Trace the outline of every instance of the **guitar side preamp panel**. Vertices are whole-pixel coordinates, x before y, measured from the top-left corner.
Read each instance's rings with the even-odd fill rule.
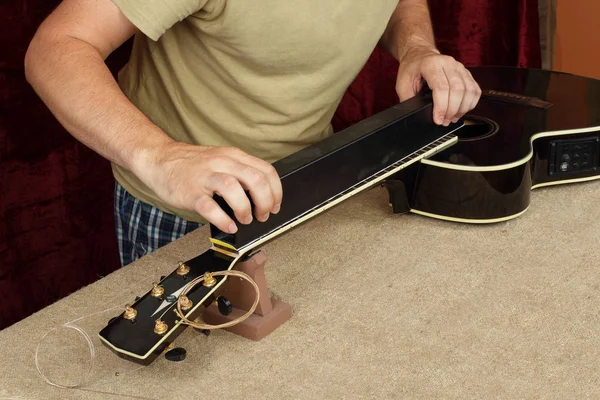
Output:
[[[600,165],[600,137],[588,137],[586,138],[575,139],[555,140],[550,142],[549,174],[552,175],[578,173],[589,171],[595,171]]]

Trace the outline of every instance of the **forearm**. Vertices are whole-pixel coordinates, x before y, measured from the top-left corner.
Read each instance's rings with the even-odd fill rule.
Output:
[[[135,172],[153,153],[160,145],[173,141],[130,102],[120,89],[106,65],[102,56],[93,46],[80,40],[66,36],[38,35],[33,40],[27,53],[25,63],[26,78],[58,120],[75,138],[107,159]]]
[[[435,42],[427,0],[399,0],[398,5],[392,15],[380,42],[381,46],[394,57],[398,62],[413,53],[434,52],[439,53],[436,48]]]

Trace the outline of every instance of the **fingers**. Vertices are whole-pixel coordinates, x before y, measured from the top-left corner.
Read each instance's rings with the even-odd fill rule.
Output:
[[[238,164],[238,168],[234,171],[231,172],[240,182],[243,186],[248,189],[252,198],[254,205],[254,214],[257,219],[262,222],[267,220],[271,211],[275,206],[274,196],[269,181],[263,172],[251,166],[242,164]]]
[[[195,202],[195,211],[204,217],[207,221],[215,226],[222,231],[232,234],[238,231],[235,223],[209,195],[203,195]]]
[[[466,111],[462,113],[461,117],[469,111],[474,109],[477,105],[481,97],[482,92],[480,87],[474,79],[472,75],[468,69],[464,68],[463,70],[465,82],[467,82],[467,92],[471,94],[470,99],[471,97],[471,104],[466,104]]]
[[[432,92],[434,105],[433,114],[434,122],[442,126],[446,118],[449,104],[450,86],[442,65],[438,63],[430,63],[421,70],[423,77],[427,82]]]
[[[269,212],[275,214],[279,212],[283,196],[283,192],[280,178],[276,170],[272,164],[265,162],[265,161],[242,152],[243,153],[237,156],[237,160],[261,172],[266,179],[271,190],[273,204],[270,208],[265,201],[264,205],[263,214]]]
[[[215,165],[215,169],[230,175],[237,179],[242,186],[249,191],[254,204],[254,214],[257,220],[263,222],[267,220],[270,213],[275,213],[279,212],[282,196],[281,182],[274,167],[270,164],[264,161],[246,154],[236,149],[231,149],[227,152],[232,157],[224,157],[217,160],[218,165]]]
[[[434,107],[434,121],[438,124],[447,126],[452,122],[456,122],[469,111],[475,108],[480,98],[481,92],[479,86],[475,81],[470,73],[466,68],[451,57],[443,56],[433,56],[423,64],[421,70],[422,75],[427,81],[433,93]]]
[[[480,94],[480,90],[478,86],[474,81],[468,70],[464,69],[459,71],[460,77],[463,83],[462,98],[458,99],[460,103],[457,111],[450,115],[455,115],[451,118],[452,122],[456,122],[468,112],[473,109],[476,105],[479,99]]]
[[[250,201],[246,195],[242,186],[236,177],[226,173],[217,172],[213,172],[209,177],[205,183],[206,190],[210,192],[219,194],[231,208],[237,220],[246,225],[252,221],[252,213]],[[210,210],[216,218],[221,218],[213,212],[215,210]],[[225,222],[223,219],[223,225]],[[228,226],[227,230],[230,230]]]
[[[144,182],[163,200],[175,207],[195,211],[223,232],[237,232],[237,222],[248,224],[253,221],[253,210],[258,220],[265,222],[271,213],[278,213],[282,199],[282,185],[275,168],[270,164],[233,147],[200,146],[175,142],[166,146],[161,158],[156,162]],[[220,195],[232,211],[229,216],[213,198],[214,193]]]
[[[455,69],[448,69],[450,70],[445,70],[446,76],[449,83],[450,90],[449,94],[448,107],[444,118],[443,125],[448,126],[451,121],[455,123],[458,119],[457,117],[462,104],[466,101],[465,96],[466,88],[464,80],[460,72]]]

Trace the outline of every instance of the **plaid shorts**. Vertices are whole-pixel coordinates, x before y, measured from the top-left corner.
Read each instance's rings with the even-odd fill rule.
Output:
[[[114,196],[114,208],[116,232],[122,267],[140,258],[202,226],[202,224],[185,220],[175,215],[164,212],[153,206],[139,200],[124,189],[120,184],[116,181]]]

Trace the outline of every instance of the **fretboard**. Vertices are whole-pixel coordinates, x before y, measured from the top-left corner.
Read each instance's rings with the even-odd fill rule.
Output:
[[[240,251],[257,245],[288,230],[381,181],[408,165],[453,143],[456,139],[451,133],[463,123],[452,124],[448,127],[435,125],[432,120],[432,103],[420,98],[415,98],[367,119],[345,130],[274,163],[281,179],[284,195],[280,213],[271,215],[265,223],[254,220],[250,225],[238,224],[238,232],[232,235],[224,233],[211,225],[211,241],[217,245]],[[217,202],[233,218],[233,212],[222,198],[216,197]]]
[[[290,229],[314,217],[332,207],[361,192],[366,190],[381,182],[386,178],[396,173],[412,163],[437,152],[456,142],[457,138],[454,134],[449,134],[425,147],[369,177],[300,215],[266,233],[262,236],[236,250],[242,252],[246,249],[251,249],[257,245],[272,239]]]

